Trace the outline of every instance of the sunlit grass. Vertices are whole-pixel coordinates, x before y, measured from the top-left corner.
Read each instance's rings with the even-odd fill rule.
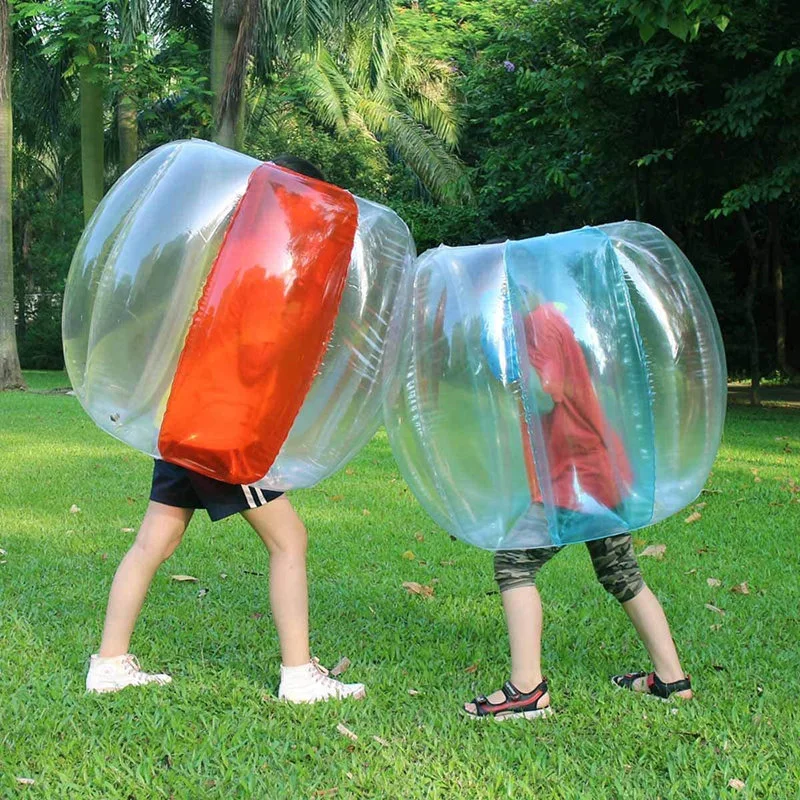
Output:
[[[661,598],[698,691],[696,703],[674,707],[617,692],[607,683],[610,673],[647,666],[644,654],[623,614],[596,584],[584,547],[570,547],[547,567],[539,580],[546,607],[545,666],[558,715],[549,721],[476,724],[459,716],[459,703],[498,687],[508,675],[507,645],[489,554],[450,540],[431,524],[400,479],[383,432],[345,470],[319,486],[292,496],[311,533],[310,568],[313,651],[329,666],[345,654],[354,662],[348,676],[368,684],[367,702],[299,708],[274,703],[280,652],[269,614],[266,551],[238,519],[213,525],[198,513],[181,547],[156,578],[134,638],[134,649],[145,665],[174,674],[172,686],[91,698],[83,694],[86,659],[97,646],[109,584],[146,505],[152,462],[99,431],[66,394],[0,394],[0,549],[0,678],[0,797],[85,798],[308,798],[337,787],[336,797],[437,798],[794,798],[800,785],[800,756],[796,669],[799,616],[800,430],[797,411],[734,408],[697,522],[685,524],[689,511],[637,534],[638,545],[666,543],[664,561],[642,559],[647,580]],[[39,393],[66,386],[63,374],[28,373],[30,387]],[[401,586],[405,580],[434,586],[432,599],[411,596]],[[176,572],[195,575],[199,584],[177,584],[168,577]],[[355,743],[335,730],[339,721],[359,735]],[[746,782],[742,793],[727,787],[731,778]],[[730,591],[747,581],[749,595]]]

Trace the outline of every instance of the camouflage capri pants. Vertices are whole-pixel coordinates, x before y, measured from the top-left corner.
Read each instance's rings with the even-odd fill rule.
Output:
[[[628,533],[591,541],[586,543],[596,575],[601,585],[621,603],[632,600],[645,585],[633,549],[632,538]],[[494,573],[501,592],[514,588],[535,585],[535,577],[541,567],[564,547],[550,547],[525,550],[496,551],[494,559]]]

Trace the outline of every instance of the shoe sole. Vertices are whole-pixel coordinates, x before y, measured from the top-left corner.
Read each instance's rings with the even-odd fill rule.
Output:
[[[693,697],[687,698],[681,697],[679,694],[675,693],[665,698],[660,697],[648,691],[641,691],[623,686],[615,682],[612,677],[610,683],[617,689],[623,691],[628,691],[634,694],[652,698],[654,700],[658,700],[664,703],[673,703],[677,701],[688,701],[693,699]]]
[[[505,721],[516,718],[522,718],[530,720],[544,718],[555,715],[555,711],[549,706],[544,708],[521,712],[509,712],[479,716],[471,713],[463,709],[464,713],[470,718],[475,720],[494,719],[499,722]]]
[[[86,688],[86,694],[98,694],[115,693],[134,686],[139,686],[158,685],[163,686],[168,685],[173,681],[152,681],[142,684],[128,684],[121,686],[113,686]]]
[[[362,700],[366,698],[366,690],[363,689],[357,692],[339,697],[335,696],[331,696],[326,698],[319,698],[307,700],[293,700],[284,696],[279,696],[277,701],[300,705],[313,704],[321,702],[325,702],[339,700]]]

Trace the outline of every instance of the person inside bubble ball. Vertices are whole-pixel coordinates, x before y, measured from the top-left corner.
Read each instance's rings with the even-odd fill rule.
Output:
[[[544,302],[533,292],[524,290],[517,302],[523,310],[527,357],[531,365],[528,392],[539,413],[548,457],[554,504],[562,516],[580,514],[576,485],[609,510],[624,502],[625,486],[631,482],[630,467],[621,441],[607,424],[591,380],[586,357],[567,320],[555,302]],[[542,602],[534,581],[540,568],[563,548],[548,547],[495,552],[494,573],[500,590],[508,629],[511,658],[511,676],[501,689],[488,696],[480,696],[462,707],[471,718],[538,718],[552,713],[547,681],[541,670]],[[666,617],[659,602],[642,578],[629,533],[586,542],[598,581],[621,604],[650,655],[655,670],[613,676],[612,682],[616,687],[666,698],[692,698],[691,678],[683,672]],[[533,503],[543,503],[534,468],[528,469]]]
[[[85,689],[91,693],[115,692],[129,686],[171,683],[170,675],[144,672],[129,650],[130,640],[147,592],[157,569],[178,547],[196,509],[204,508],[214,522],[239,512],[268,548],[270,559],[269,582],[270,602],[280,644],[282,665],[278,697],[292,703],[306,703],[346,697],[359,699],[365,696],[364,686],[358,683],[346,684],[334,679],[310,656],[306,559],[307,534],[303,523],[285,495],[251,486],[227,484],[158,459],[155,463],[149,504],[134,543],[118,567],[111,588],[99,652],[91,656]],[[275,164],[320,180],[325,178],[312,164],[292,156],[282,156],[273,160]]]

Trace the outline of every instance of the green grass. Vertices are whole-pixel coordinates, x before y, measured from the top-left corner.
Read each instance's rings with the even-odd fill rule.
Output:
[[[800,798],[798,522],[800,429],[796,410],[732,408],[700,522],[685,524],[686,513],[640,533],[638,544],[666,543],[665,560],[642,559],[646,577],[664,605],[697,691],[697,702],[676,707],[612,689],[609,674],[646,665],[646,657],[623,613],[594,581],[585,547],[567,548],[539,577],[546,608],[545,665],[557,714],[552,720],[474,723],[458,714],[459,703],[500,686],[509,669],[505,633],[488,554],[453,541],[433,527],[399,478],[384,434],[379,434],[346,471],[292,498],[309,528],[313,651],[329,666],[346,654],[354,663],[346,677],[368,684],[366,702],[294,707],[273,702],[279,663],[278,645],[269,614],[266,577],[267,553],[239,518],[214,525],[198,513],[181,548],[157,576],[134,637],[134,649],[146,667],[172,672],[174,684],[87,698],[83,685],[88,654],[97,648],[109,583],[147,503],[151,462],[93,427],[74,397],[46,392],[67,383],[60,374],[28,373],[32,393],[0,394],[0,561],[0,687],[0,798],[414,798]],[[409,580],[436,585],[431,599],[409,595],[400,584]],[[171,582],[174,573],[194,574],[199,584]],[[336,732],[340,721],[359,736],[354,742]],[[746,580],[748,596],[729,591]],[[745,782],[741,792],[727,786],[732,778]]]

